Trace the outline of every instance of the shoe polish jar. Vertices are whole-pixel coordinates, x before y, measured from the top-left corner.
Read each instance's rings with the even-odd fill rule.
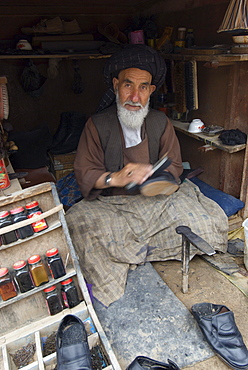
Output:
[[[65,307],[69,308],[73,308],[74,307],[80,303],[80,300],[78,294],[77,289],[72,279],[72,277],[61,282],[61,293]]]
[[[48,282],[49,280],[47,272],[45,266],[42,261],[40,255],[34,255],[30,257],[29,256],[28,262],[32,278],[36,287],[37,287]]]
[[[51,248],[53,249],[49,249],[46,253],[47,261],[52,277],[55,279],[59,278],[67,274],[64,266],[64,264],[57,248]]]
[[[0,214],[0,228],[1,228],[12,225],[12,219],[10,214],[9,211],[1,211]],[[1,235],[2,244],[6,245],[11,243],[17,241],[17,236],[15,230],[13,230]]]
[[[63,309],[62,303],[56,287],[57,286],[51,286],[51,287],[44,289],[44,292],[47,306],[49,314],[52,315],[54,315],[62,311]]]
[[[34,288],[34,284],[32,280],[30,272],[26,261],[22,260],[15,262],[12,267],[13,267],[15,274],[15,280],[19,289],[21,293],[24,293]]]
[[[39,205],[38,201],[34,201],[27,204],[26,203],[27,217],[30,218],[31,218],[37,215],[41,215],[42,213],[42,211]],[[42,219],[31,224],[34,231],[35,232],[39,232],[48,228],[48,227],[47,223],[45,219]]]
[[[24,207],[18,207],[9,211],[12,217],[12,221],[13,223],[17,223],[21,221],[23,221],[27,219],[27,216],[25,212]],[[16,231],[17,237],[20,239],[24,239],[33,235],[34,233],[33,229],[31,225],[26,225],[26,226],[19,228]]]
[[[17,291],[13,279],[12,281],[12,277],[10,276],[8,268],[2,267],[4,268],[0,268],[0,294],[2,298],[3,301],[5,301],[16,296],[17,296]]]

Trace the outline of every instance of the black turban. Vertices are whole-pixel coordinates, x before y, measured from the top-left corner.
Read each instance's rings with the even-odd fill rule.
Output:
[[[141,44],[130,44],[125,46],[120,50],[112,55],[107,62],[104,69],[104,75],[105,81],[109,87],[102,99],[97,111],[100,111],[110,106],[115,100],[115,94],[113,89],[112,82],[113,77],[118,77],[119,71],[130,68],[136,68],[148,71],[152,76],[152,84],[157,86],[157,90],[161,87],[165,80],[166,70],[166,65],[164,60],[158,52],[154,49],[145,45]]]

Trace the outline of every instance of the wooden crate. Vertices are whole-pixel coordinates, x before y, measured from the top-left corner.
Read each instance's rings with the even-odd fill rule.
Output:
[[[43,357],[43,344],[44,338],[49,336],[52,332],[56,332],[63,317],[70,313],[78,316],[83,320],[91,320],[96,333],[89,332],[88,338],[90,347],[98,345],[106,358],[106,368],[120,370],[120,366],[110,345],[94,310],[84,278],[80,269],[77,257],[69,234],[64,215],[63,207],[59,200],[54,183],[43,183],[12,194],[5,197],[0,197],[0,211],[11,209],[18,206],[23,206],[29,202],[37,200],[43,212],[41,216],[35,216],[37,220],[45,218],[48,224],[48,228],[28,238],[0,247],[0,255],[1,267],[8,267],[10,271],[14,263],[20,259],[27,260],[32,254],[40,254],[45,261],[45,252],[52,247],[57,247],[66,266],[67,275],[55,280],[49,274],[49,282],[24,293],[20,293],[15,297],[5,301],[0,300],[0,327],[1,331],[0,342],[0,370],[16,370],[17,368],[13,361],[13,356],[17,351],[30,343],[36,347],[34,356],[30,364],[26,365],[21,369],[54,369],[56,362],[56,352]],[[72,277],[78,289],[81,300],[80,304],[71,309],[65,309],[54,316],[50,316],[47,309],[43,290],[55,284],[60,290],[60,282],[70,277]],[[7,232],[34,222],[34,217],[0,229],[0,235]]]
[[[55,155],[51,155],[51,158],[54,170],[54,174],[57,180],[58,180],[62,177],[63,177],[67,175],[73,171],[73,166],[76,154],[76,151],[72,151],[74,152],[63,154]]]

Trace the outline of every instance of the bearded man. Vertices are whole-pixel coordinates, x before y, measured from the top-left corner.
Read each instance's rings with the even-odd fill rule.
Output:
[[[181,259],[181,237],[175,233],[175,228],[180,225],[187,225],[194,230],[218,250],[227,250],[227,218],[222,210],[216,210],[217,204],[205,199],[194,186],[184,183],[179,187],[181,175],[183,170],[179,143],[172,124],[164,113],[150,108],[149,103],[151,94],[162,86],[165,80],[166,66],[164,60],[155,50],[144,45],[128,45],[115,54],[107,61],[104,72],[105,78],[109,88],[103,98],[97,113],[92,116],[87,122],[79,142],[74,166],[76,178],[84,199],[74,205],[67,211],[66,218],[72,240],[77,252],[81,268],[88,283],[93,284],[93,295],[106,306],[121,297],[124,292],[129,265],[136,265],[151,261],[159,261],[171,259]],[[165,169],[157,176],[153,177],[153,165],[164,156],[169,158]],[[130,192],[127,188],[130,183],[136,184],[135,191]],[[200,252],[194,249],[192,255]],[[216,217],[216,213],[220,212],[220,217]]]

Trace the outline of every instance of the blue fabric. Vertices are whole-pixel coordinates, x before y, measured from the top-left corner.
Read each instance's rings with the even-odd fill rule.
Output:
[[[245,203],[238,199],[207,184],[201,180],[195,177],[194,177],[189,180],[191,181],[198,186],[200,190],[204,195],[218,203],[219,205],[224,211],[228,217],[229,217],[235,214],[245,206]]]
[[[58,180],[56,184],[56,188],[58,193],[58,195],[62,204],[70,207],[71,206],[76,203],[78,199],[82,198],[82,194],[77,183],[74,172],[72,172]]]

